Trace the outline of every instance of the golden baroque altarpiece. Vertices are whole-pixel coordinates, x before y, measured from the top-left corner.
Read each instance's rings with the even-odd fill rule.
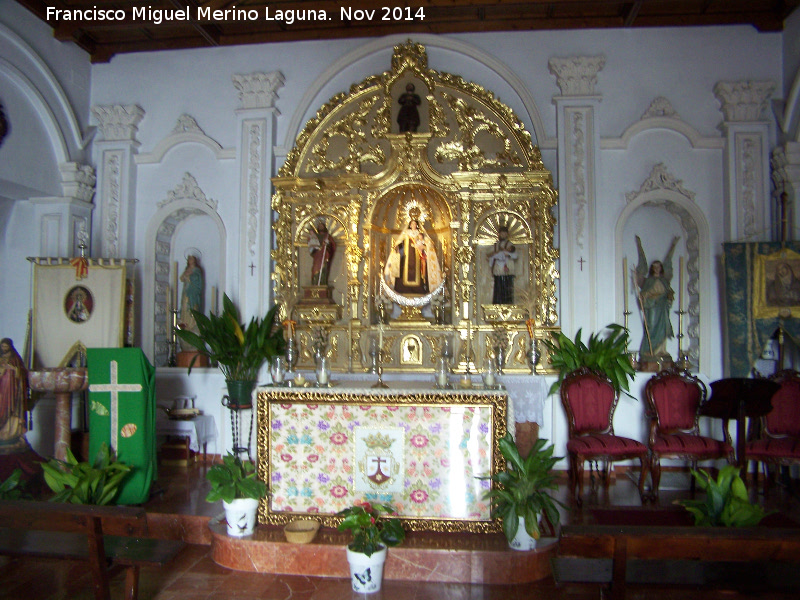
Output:
[[[544,167],[539,150],[514,112],[481,86],[428,68],[425,47],[410,41],[394,48],[390,71],[366,79],[333,98],[308,122],[274,181],[272,208],[277,213],[274,281],[276,296],[299,347],[297,368],[314,368],[315,338],[324,337],[327,357],[335,371],[362,372],[370,369],[370,346],[378,343],[385,371],[432,372],[445,344],[452,346],[455,371],[477,371],[502,347],[506,372],[530,372],[528,349],[557,328],[556,267],[558,252],[553,246],[555,193],[551,173]],[[491,258],[502,232],[515,250],[509,261],[513,290],[501,303],[495,303],[496,265]],[[539,360],[535,371],[545,373],[548,366]],[[415,233],[421,241],[415,245],[408,233]]]

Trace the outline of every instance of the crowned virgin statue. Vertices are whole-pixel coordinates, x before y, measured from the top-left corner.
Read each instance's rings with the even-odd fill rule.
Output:
[[[442,281],[442,274],[435,245],[432,239],[422,227],[419,208],[413,207],[409,212],[410,219],[406,228],[393,240],[391,250],[384,269],[384,277],[387,284],[398,294],[427,294],[435,290]]]

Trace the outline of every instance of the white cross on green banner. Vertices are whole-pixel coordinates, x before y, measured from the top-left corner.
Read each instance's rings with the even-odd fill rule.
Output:
[[[148,500],[151,483],[156,478],[155,393],[155,370],[139,348],[91,348],[86,351],[89,386],[89,460],[91,463],[104,442],[115,451],[118,460],[133,468],[123,483],[116,504],[139,504]]]

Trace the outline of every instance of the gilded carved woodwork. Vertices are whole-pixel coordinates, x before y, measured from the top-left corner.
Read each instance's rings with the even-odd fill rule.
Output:
[[[428,69],[426,48],[410,41],[395,48],[389,71],[368,77],[323,105],[304,127],[273,183],[276,246],[273,251],[275,300],[281,304],[282,318],[296,319],[300,346],[311,338],[302,333],[323,322],[340,348],[350,349],[331,356],[334,370],[368,370],[367,346],[378,333],[381,305],[390,313],[383,327],[384,367],[391,370],[431,372],[446,336],[456,341],[455,356],[462,368],[480,368],[493,354],[479,337],[497,327],[505,328],[510,340],[508,368],[522,372],[529,368],[524,359],[525,344],[558,327],[556,286],[558,250],[553,246],[556,196],[551,173],[544,168],[540,153],[519,118],[489,91],[458,76]],[[418,227],[430,238],[430,250],[421,260],[440,269],[445,285],[437,306],[413,304],[430,300],[421,292],[406,307],[398,304],[397,293],[386,295],[380,281],[393,288],[389,265],[393,247],[419,211]],[[336,243],[328,283],[334,307],[315,306],[309,294],[311,259],[308,239],[317,223],[323,222]],[[493,276],[488,258],[502,226],[508,228],[510,241],[518,250],[514,270],[514,297],[512,305],[492,305]],[[401,133],[397,121],[400,110],[398,98],[412,86],[418,97],[419,127]],[[421,360],[402,360],[400,339],[413,335],[421,343]]]

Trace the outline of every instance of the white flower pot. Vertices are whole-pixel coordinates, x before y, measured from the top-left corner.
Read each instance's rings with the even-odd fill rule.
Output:
[[[253,534],[256,522],[256,515],[259,502],[257,499],[244,498],[235,499],[230,503],[223,501],[227,525],[227,532],[229,536],[240,537]]]
[[[383,569],[387,553],[387,548],[385,547],[369,556],[358,552],[353,552],[348,546],[347,551],[347,557],[350,567],[352,586],[353,592],[370,593],[379,591],[381,588]]]
[[[509,543],[510,547],[515,550],[525,551],[535,549],[537,544],[538,540],[530,536],[525,529],[525,518],[521,516],[519,518],[519,524],[516,536]],[[540,520],[540,515],[536,518]]]

